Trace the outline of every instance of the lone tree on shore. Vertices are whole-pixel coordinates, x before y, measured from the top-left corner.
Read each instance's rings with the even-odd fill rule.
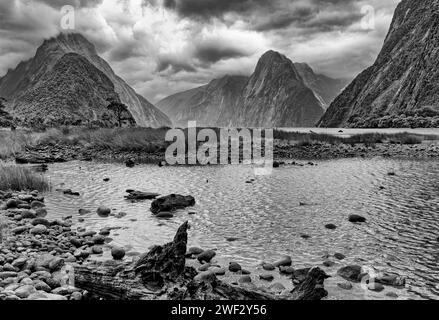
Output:
[[[126,114],[129,114],[128,107],[124,104],[113,100],[108,102],[110,102],[110,103],[107,107],[107,109],[111,111],[115,116],[117,119],[119,128],[120,127],[122,127],[122,121],[126,119],[127,118],[123,116]]]

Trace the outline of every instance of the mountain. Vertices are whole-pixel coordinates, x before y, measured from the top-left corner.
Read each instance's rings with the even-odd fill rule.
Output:
[[[280,53],[273,51],[267,51],[260,59],[242,94],[243,104],[238,110],[238,114],[232,123],[236,126],[261,127],[302,127],[315,126],[322,115],[324,111],[320,103],[311,89],[307,87],[292,61]]]
[[[43,123],[47,125],[88,123],[93,121],[100,123],[107,121],[114,124],[116,122],[113,114],[107,110],[108,100],[113,100],[124,103],[128,108],[128,118],[132,118],[139,126],[150,127],[170,126],[171,122],[168,117],[139,95],[123,80],[117,76],[106,61],[99,57],[93,44],[80,34],[72,33],[62,33],[56,37],[46,40],[37,50],[35,56],[29,60],[22,62],[13,70],[9,70],[5,76],[0,79],[0,96],[8,100],[7,107],[12,115],[28,125]]]
[[[420,1],[404,0],[398,4],[387,36],[382,49],[373,65],[361,73],[334,101],[330,106],[320,122],[321,127],[439,127],[439,68],[437,62],[439,58],[439,0],[424,0]]]
[[[325,108],[326,109],[336,97],[340,94],[342,90],[350,81],[346,79],[334,79],[325,75],[321,74],[316,74],[312,68],[308,64],[304,63],[294,63],[297,70],[301,76],[307,86],[313,90],[316,96]]]
[[[229,125],[241,103],[241,94],[248,80],[246,76],[225,76],[224,78],[212,80],[209,84],[170,96],[157,103],[157,107],[172,118],[174,125],[183,127],[187,126],[189,120],[196,120],[198,126],[208,126],[221,127]]]
[[[306,84],[292,62],[284,56],[274,51],[269,51],[261,57],[254,72],[250,77],[238,76],[228,76],[212,81],[207,85],[170,96],[157,103],[158,107],[172,119],[176,125],[185,126],[189,120],[196,120],[198,125],[205,126],[261,127],[287,127],[314,126],[323,114],[324,110],[321,103],[313,92]]]

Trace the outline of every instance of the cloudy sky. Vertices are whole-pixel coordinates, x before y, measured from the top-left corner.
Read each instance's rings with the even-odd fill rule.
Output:
[[[69,4],[75,8],[75,31],[80,32],[95,44],[100,55],[108,61],[115,71],[140,93],[153,102],[173,93],[200,85],[227,74],[250,75],[259,57],[269,49],[277,50],[296,62],[307,62],[318,72],[334,77],[352,78],[366,67],[372,64],[380,49],[389,27],[393,12],[399,0],[90,0],[0,0],[0,75],[6,74],[8,68],[14,68],[20,61],[31,57],[43,40],[60,32],[64,14],[62,7]]]

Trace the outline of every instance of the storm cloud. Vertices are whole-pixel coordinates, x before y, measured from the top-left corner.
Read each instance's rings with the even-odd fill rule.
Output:
[[[399,0],[171,0],[18,0],[9,1],[0,0],[0,76],[23,60],[30,58],[44,39],[54,36],[63,31],[60,22],[63,16],[61,8],[68,4],[75,9],[75,29],[68,32],[80,32],[96,45],[99,54],[110,63],[114,70],[139,92],[154,102],[173,93],[207,83],[212,79],[229,74],[249,75],[253,71],[259,57],[269,49],[280,51],[294,61],[309,63],[316,71],[335,77],[352,78],[373,62],[381,47],[391,21],[393,11]],[[374,27],[365,31],[360,24],[366,17],[365,5],[373,8]]]

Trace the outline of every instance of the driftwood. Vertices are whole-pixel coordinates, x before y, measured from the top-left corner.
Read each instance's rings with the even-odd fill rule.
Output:
[[[206,273],[206,277],[197,277],[198,273],[194,268],[186,266],[187,232],[189,225],[186,221],[178,230],[172,242],[161,246],[154,246],[151,251],[143,255],[136,262],[126,263],[113,261],[103,262],[97,262],[85,265],[78,265],[74,267],[75,286],[105,299],[126,300],[147,300],[160,299],[181,300],[185,299],[200,300],[274,300],[280,298],[262,291],[256,291],[237,286],[233,286],[221,281],[212,273]],[[328,294],[323,287],[323,282],[326,276],[324,272],[318,268],[312,268],[303,282],[293,290],[291,294],[281,298],[298,300],[311,299],[320,299]]]

